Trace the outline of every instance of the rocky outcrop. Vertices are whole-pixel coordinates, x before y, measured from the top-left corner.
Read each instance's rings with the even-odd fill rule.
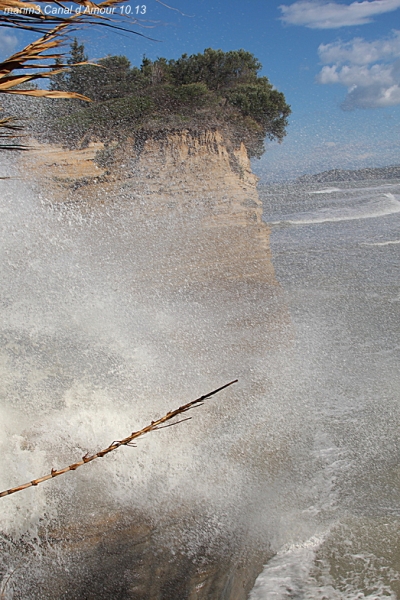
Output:
[[[175,218],[175,226],[180,226],[180,235],[186,240],[177,256],[179,264],[173,267],[178,278],[186,278],[188,270],[195,272],[197,282],[203,278],[202,273],[206,267],[206,279],[218,277],[225,279],[254,279],[275,285],[269,251],[269,230],[262,220],[262,205],[257,192],[257,177],[252,173],[246,149],[243,144],[235,148],[219,131],[196,132],[184,130],[174,132],[170,131],[128,139],[122,144],[105,146],[99,143],[91,144],[87,149],[74,151],[38,145],[28,158],[30,171],[36,173],[45,197],[51,203],[66,202],[81,203],[84,208],[124,199],[128,201],[138,220],[155,220],[167,215],[169,220]],[[170,269],[172,264],[162,264],[162,256],[156,259],[159,269]],[[231,259],[232,240],[234,240],[236,260]],[[187,261],[182,254],[186,249],[189,254]],[[201,236],[202,252],[197,252]],[[196,219],[196,228],[191,227]],[[185,226],[184,219],[189,219]]]
[[[93,199],[103,199],[108,192],[114,191],[121,182],[121,192],[130,193],[133,199],[147,197],[158,213],[164,210],[169,212],[174,208],[193,210],[193,198],[197,199],[196,209],[200,207],[209,214],[206,225],[237,225],[246,226],[253,220],[261,224],[262,207],[256,190],[257,178],[252,172],[246,149],[243,143],[236,147],[217,130],[203,131],[180,130],[148,134],[142,133],[135,138],[129,138],[122,143],[107,144],[93,143],[83,150],[66,150],[61,148],[35,144],[34,149],[29,158],[34,157],[34,165],[30,165],[39,175],[41,182],[45,179],[48,187],[59,189],[52,201],[72,199],[86,201]]]
[[[47,534],[50,543],[63,551],[63,567],[59,568],[52,562],[41,566],[40,578],[33,572],[29,574],[29,592],[23,582],[18,586],[14,598],[21,600],[29,599],[110,600],[245,600],[266,559],[266,553],[257,548],[245,547],[240,551],[236,548],[228,548],[220,552],[207,553],[207,549],[193,556],[162,546],[157,538],[157,529],[139,513],[136,518],[118,515],[113,515],[110,519],[90,523],[84,527],[70,527]]]
[[[256,190],[257,177],[251,172],[250,163],[245,146],[233,147],[223,137],[219,131],[194,132],[186,131],[158,133],[158,135],[126,143],[122,149],[115,148],[115,163],[123,166],[123,171],[129,182],[124,185],[140,196],[150,196],[159,207],[166,207],[168,211],[179,206],[180,210],[193,211],[193,199],[197,200],[197,206],[204,212],[203,221],[204,226],[246,226],[253,221],[261,224],[262,208]]]

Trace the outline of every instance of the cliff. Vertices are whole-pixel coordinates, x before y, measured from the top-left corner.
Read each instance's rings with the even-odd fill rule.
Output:
[[[275,285],[269,247],[269,231],[262,219],[262,205],[257,192],[257,177],[252,173],[249,159],[243,143],[236,147],[217,130],[198,132],[185,130],[173,132],[159,132],[146,138],[128,139],[123,145],[113,144],[106,147],[99,142],[81,150],[65,150],[60,147],[37,145],[28,158],[30,172],[35,173],[43,196],[51,203],[79,203],[84,211],[100,204],[126,201],[138,221],[161,219],[166,216],[175,220],[173,228],[179,227],[180,248],[172,262],[164,262],[162,254],[151,262],[164,272],[173,270],[175,279],[183,281],[191,271],[198,282],[203,279],[214,280],[250,279]],[[232,260],[232,242],[234,238],[236,259]]]
[[[203,209],[207,208],[210,217],[209,226],[216,220],[218,224],[247,225],[249,219],[261,224],[262,207],[256,190],[257,177],[252,173],[246,149],[243,142],[236,148],[226,141],[218,130],[194,132],[189,130],[152,133],[147,137],[142,134],[136,138],[128,138],[123,144],[113,143],[105,145],[100,142],[90,143],[86,149],[68,150],[60,147],[34,143],[28,158],[29,169],[38,175],[41,184],[54,191],[52,201],[80,200],[87,203],[93,200],[104,200],[104,193],[116,189],[122,183],[121,191],[137,199],[150,198],[153,205],[157,204],[157,211],[174,209],[179,206],[181,210],[192,209],[191,198],[203,199]]]
[[[182,473],[178,470],[169,484],[168,468],[163,481],[165,501],[156,497],[136,508],[137,490],[131,498],[132,511],[115,517],[111,526],[108,514],[94,516],[82,504],[74,525],[50,535],[62,545],[73,566],[57,583],[57,597],[87,598],[180,598],[244,600],[270,552],[266,533],[259,528],[259,514],[266,506],[261,492],[268,468],[276,468],[277,456],[286,451],[272,429],[266,438],[268,412],[265,399],[274,376],[279,350],[288,343],[289,319],[271,262],[268,227],[262,222],[262,209],[245,147],[231,142],[218,130],[192,131],[188,129],[128,139],[122,144],[92,144],[86,149],[70,151],[57,147],[39,146],[24,158],[25,168],[35,175],[37,188],[48,209],[80,217],[78,234],[69,230],[64,262],[80,243],[90,244],[87,267],[76,251],[85,287],[92,268],[107,298],[115,297],[115,307],[104,302],[97,318],[118,330],[120,323],[114,315],[122,298],[123,309],[118,319],[125,325],[121,343],[110,341],[114,352],[121,352],[120,363],[129,362],[129,372],[134,368],[136,390],[142,388],[155,416],[162,410],[159,404],[150,404],[166,389],[171,397],[188,400],[194,389],[206,390],[238,376],[240,384],[229,396],[229,409],[221,436],[221,412],[209,413],[202,427],[189,430],[193,453],[183,449],[194,464],[208,452],[207,467],[199,466],[198,482],[179,484]],[[76,281],[72,293],[79,295],[75,305],[69,296],[64,309],[85,330],[87,322],[96,324],[91,292],[80,291]],[[131,360],[133,342],[151,359],[152,369]],[[181,547],[183,539],[202,539],[207,536],[190,555]],[[165,451],[150,465],[163,465],[169,452]],[[51,571],[42,577],[55,590]],[[85,233],[85,221],[99,223]],[[148,523],[142,532],[134,523]],[[90,353],[90,337],[83,354]],[[103,344],[102,333],[94,343]],[[150,478],[154,467],[143,473]],[[243,477],[232,479],[239,470]],[[105,461],[101,467],[113,469]],[[64,265],[60,255],[57,265]]]

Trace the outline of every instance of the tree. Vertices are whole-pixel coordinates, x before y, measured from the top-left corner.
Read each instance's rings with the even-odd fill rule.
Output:
[[[51,76],[49,87],[49,91],[57,91],[55,90],[66,91],[68,88],[68,84],[66,76],[66,73],[63,68],[63,61],[61,57],[57,57],[55,61],[55,67],[61,70],[59,72]]]
[[[95,63],[84,64],[76,67],[80,63],[87,63],[88,59],[83,44],[78,44],[76,38],[71,45],[67,64],[72,66],[68,73],[63,72],[52,77],[50,89],[76,91],[88,97],[93,101],[105,101],[114,98],[121,98],[133,92],[139,71],[138,69],[131,69],[130,61],[124,56],[108,56],[99,60]]]
[[[74,117],[61,122],[57,115],[57,128],[67,130],[70,143],[76,137],[79,141],[86,133],[108,137],[111,128],[113,135],[123,134],[124,128],[146,128],[146,123],[153,122],[152,127],[162,122],[162,127],[172,126],[176,127],[183,123],[187,126],[189,120],[198,127],[218,126],[227,129],[235,140],[244,142],[251,156],[261,156],[264,151],[264,138],[281,141],[286,134],[287,119],[291,111],[282,93],[274,89],[267,77],[260,77],[261,63],[249,52],[242,49],[228,52],[208,48],[202,53],[190,56],[185,54],[175,61],[160,57],[154,62],[144,55],[140,67],[131,67],[129,60],[122,56],[109,56],[98,61],[97,65],[84,65],[76,68],[76,73],[83,73],[83,78],[67,83],[67,90],[78,89],[80,93],[91,97],[97,104],[91,108],[81,109],[75,105],[74,111],[81,110]],[[86,60],[84,47],[76,42],[71,46],[70,62]]]
[[[80,65],[87,62],[88,58],[85,52],[83,44],[79,44],[77,38],[74,38],[71,47],[70,55],[67,61],[67,63],[71,68],[69,72],[66,76],[67,81],[68,91],[75,92],[86,96],[85,67]]]
[[[287,125],[287,119],[291,112],[290,108],[286,103],[283,93],[276,91],[265,76],[250,84],[242,84],[226,92],[226,98],[231,105],[237,107],[245,117],[251,117],[265,129],[266,136],[271,140],[275,138],[281,141],[286,134],[285,129]]]
[[[235,51],[224,52],[221,50],[215,50],[211,48],[206,48],[203,54],[199,54],[188,56],[185,54],[176,61],[172,60],[169,63],[175,82],[179,84],[197,83],[200,82],[205,83],[209,89],[216,90],[225,89],[236,85],[240,83],[256,81],[258,72],[261,68],[261,63],[255,58],[253,54],[242,49]]]

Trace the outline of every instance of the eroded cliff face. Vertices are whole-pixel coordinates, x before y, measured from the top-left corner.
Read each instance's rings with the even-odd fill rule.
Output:
[[[260,208],[256,189],[257,177],[252,173],[246,149],[243,144],[236,148],[232,146],[231,142],[227,142],[219,131],[196,132],[185,130],[177,132],[160,132],[156,135],[129,140],[120,148],[116,147],[114,151],[115,163],[123,166],[124,172],[132,180],[132,185],[137,187],[138,192],[151,195],[163,202],[165,197],[185,203],[185,196],[215,202],[209,208],[216,209],[216,215],[225,213],[228,224],[232,224],[241,217],[241,224],[244,225],[246,217],[255,214],[246,212],[243,199],[252,200],[255,208]],[[257,218],[260,222],[261,212],[257,210]]]
[[[204,227],[247,226],[253,222],[261,225],[262,208],[256,189],[257,177],[252,173],[246,149],[243,144],[236,148],[225,141],[219,131],[194,132],[184,131],[162,134],[131,144],[125,156],[118,155],[119,162],[124,164],[131,181],[131,187],[138,190],[138,194],[150,195],[162,207],[166,201],[168,210],[179,206],[180,210],[192,211],[194,199],[197,208],[201,208],[204,214],[202,220]]]
[[[252,172],[246,149],[242,142],[237,148],[218,131],[199,131],[182,130],[173,132],[142,133],[135,138],[129,138],[122,143],[114,143],[104,146],[101,142],[93,143],[83,150],[66,150],[59,147],[35,144],[30,157],[34,156],[34,167],[41,181],[46,180],[48,186],[59,189],[55,199],[67,200],[72,196],[76,199],[104,198],[103,192],[112,187],[116,187],[118,182],[123,183],[122,190],[130,190],[135,197],[150,197],[159,210],[170,209],[179,205],[181,209],[193,207],[187,202],[194,197],[199,203],[200,199],[219,223],[248,225],[248,218],[261,222],[261,205],[256,190],[257,178]]]
[[[30,163],[29,169],[37,175],[44,199],[52,203],[80,203],[83,209],[119,201],[128,201],[138,220],[154,222],[164,217],[175,220],[174,227],[179,227],[182,244],[181,252],[189,251],[187,261],[180,252],[177,265],[173,267],[177,279],[187,278],[188,270],[195,272],[195,279],[252,279],[275,284],[269,250],[269,231],[262,219],[262,205],[256,189],[257,177],[252,173],[246,149],[243,144],[236,147],[218,131],[196,132],[185,130],[177,132],[162,132],[144,135],[105,147],[100,143],[91,144],[87,149],[73,151],[47,146],[37,146],[28,159]],[[159,269],[171,269],[171,264],[164,264],[161,255],[155,261]],[[231,259],[234,244],[235,260]],[[203,250],[199,254],[199,242]]]
[[[132,360],[132,344],[151,360],[152,368],[135,362],[135,385],[144,390],[151,412],[157,417],[167,396],[183,402],[192,398],[194,388],[205,392],[237,377],[240,384],[229,393],[229,411],[205,414],[202,427],[191,429],[189,446],[181,445],[177,451],[187,457],[187,464],[197,464],[199,447],[203,449],[196,477],[167,467],[161,476],[154,465],[168,463],[168,445],[142,476],[164,480],[159,497],[139,505],[133,489],[130,505],[134,508],[111,521],[106,514],[95,517],[82,505],[73,527],[54,533],[71,565],[80,564],[58,580],[56,597],[50,571],[45,578],[53,588],[53,598],[132,598],[244,600],[270,551],[266,533],[259,524],[266,503],[263,490],[267,490],[269,464],[272,471],[286,451],[270,426],[274,406],[267,400],[278,363],[276,356],[289,339],[288,316],[271,263],[268,228],[262,221],[262,208],[244,145],[236,147],[217,131],[196,132],[187,130],[143,136],[104,148],[100,143],[75,152],[41,146],[28,157],[30,173],[35,173],[42,200],[53,210],[83,216],[76,238],[73,226],[65,250],[59,249],[58,264],[68,263],[70,248],[83,247],[86,258],[77,258],[85,287],[92,269],[104,298],[114,298],[115,307],[102,302],[101,322],[107,321],[107,332],[116,324],[109,343],[122,365]],[[92,290],[80,292],[77,282],[65,307],[84,328],[93,321]],[[182,539],[203,539],[191,554],[186,553]],[[135,529],[139,514],[148,525],[145,533]],[[98,224],[85,232],[85,219],[88,214]],[[103,167],[93,161],[99,150]],[[103,344],[104,331],[95,344]],[[90,353],[90,338],[84,353]],[[122,342],[117,344],[120,326]]]

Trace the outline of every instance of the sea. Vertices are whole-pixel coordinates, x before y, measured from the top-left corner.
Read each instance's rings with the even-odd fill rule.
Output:
[[[260,186],[265,222],[270,225],[272,257],[277,278],[284,291],[294,330],[294,351],[288,357],[299,380],[299,404],[306,402],[313,408],[309,416],[313,438],[307,458],[300,459],[294,469],[304,473],[298,484],[299,510],[287,540],[266,565],[250,595],[250,600],[314,599],[319,600],[400,598],[400,279],[400,180],[365,180],[356,182],[300,183]],[[293,513],[282,510],[281,518],[293,524]]]
[[[352,600],[400,598],[400,180],[260,185],[265,222],[270,229],[271,257],[285,314],[285,343],[251,364],[249,356],[256,352],[244,334],[250,326],[261,332],[256,302],[271,302],[256,295],[242,337],[224,341],[224,354],[218,359],[216,336],[225,315],[220,296],[206,304],[183,290],[181,299],[161,292],[146,295],[138,272],[167,248],[156,230],[129,211],[127,198],[83,211],[77,206],[52,205],[42,190],[20,180],[12,165],[5,165],[12,178],[0,181],[1,318],[0,403],[1,491],[47,473],[104,447],[132,430],[132,423],[145,423],[192,398],[191,391],[211,392],[208,373],[234,349],[243,387],[232,405],[229,392],[216,404],[200,408],[189,422],[150,436],[141,443],[75,472],[0,500],[0,598],[54,600],[55,595],[42,591],[41,582],[85,578],[57,540],[77,522],[83,531],[131,509],[149,512],[153,521],[162,523],[167,509],[174,515],[171,539],[160,541],[191,556],[214,549],[215,540],[238,535],[265,551],[266,562],[249,596],[249,600]],[[226,297],[232,322],[236,319],[235,299]],[[62,591],[56,597],[82,598]],[[196,343],[203,349],[193,361]]]

